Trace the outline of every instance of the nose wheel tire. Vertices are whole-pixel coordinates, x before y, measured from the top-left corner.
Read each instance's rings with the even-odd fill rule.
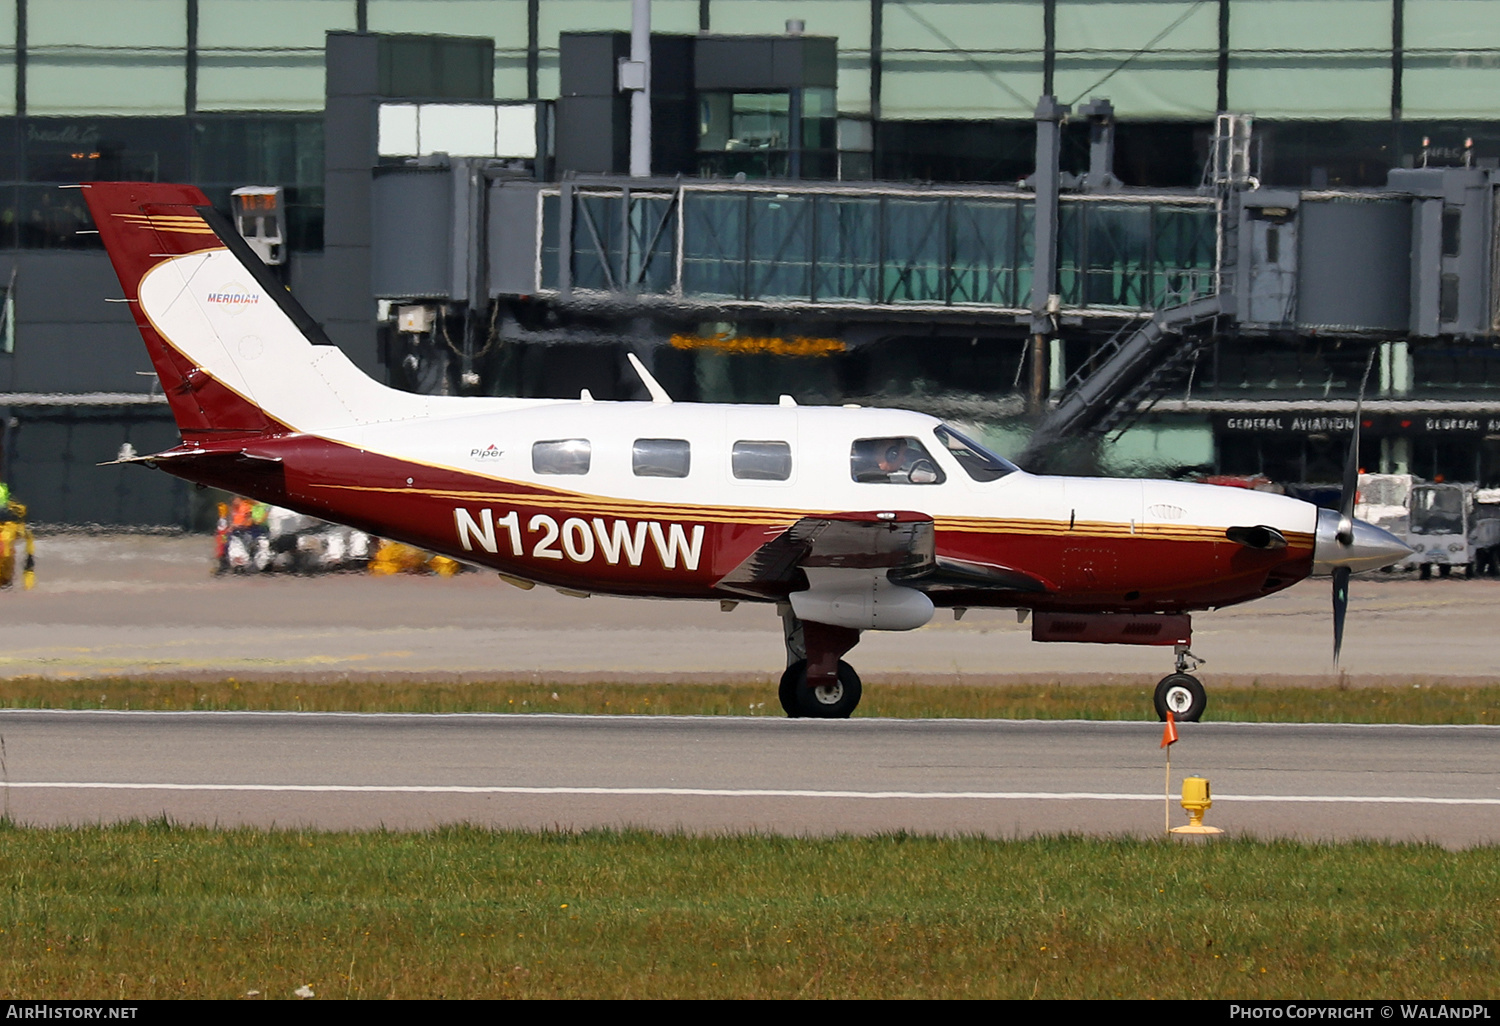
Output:
[[[862,695],[862,684],[854,669],[844,661],[839,661],[836,683],[809,688],[807,682],[807,660],[799,660],[787,668],[781,678],[779,693],[781,705],[790,718],[848,718],[858,705]]]
[[[1173,673],[1162,679],[1155,688],[1154,705],[1159,718],[1164,721],[1169,710],[1177,721],[1197,722],[1206,708],[1206,693],[1202,684],[1197,678],[1185,673]]]

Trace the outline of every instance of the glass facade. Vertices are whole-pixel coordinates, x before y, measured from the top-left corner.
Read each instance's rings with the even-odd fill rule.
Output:
[[[796,18],[807,33],[839,39],[837,93],[805,91],[800,158],[803,178],[836,177],[835,115],[878,115],[870,166],[875,177],[896,180],[1011,182],[1031,171],[1034,102],[1047,83],[1064,103],[1108,95],[1120,120],[1117,173],[1133,185],[1193,185],[1204,154],[1210,115],[1222,105],[1255,113],[1260,178],[1269,185],[1380,185],[1388,167],[1467,150],[1476,160],[1500,159],[1500,2],[1481,0],[925,0],[877,4],[856,0],[652,0],[653,29],[662,33],[779,34]],[[629,0],[0,0],[0,246],[80,246],[77,203],[51,187],[91,177],[190,178],[218,197],[237,184],[280,184],[287,189],[295,249],[319,244],[324,46],[327,32],[436,33],[495,39],[493,69],[464,65],[460,92],[475,93],[474,74],[489,76],[497,99],[556,98],[559,34],[629,28]],[[859,245],[830,255],[823,250],[869,215],[858,205],[819,200],[810,216],[804,291],[894,301],[989,302],[967,298],[1026,286],[962,269],[968,265],[965,219],[990,216],[965,207],[946,230],[948,253],[917,255],[900,283],[874,282]],[[717,176],[789,174],[791,115],[786,94],[705,94],[700,125],[700,172]],[[1086,263],[1063,266],[1066,285],[1079,300],[1135,304],[1178,289],[1171,269],[1138,252],[1137,210],[1102,228],[1080,213],[1069,225],[1083,254],[1123,247],[1136,256],[1109,259],[1108,275]],[[897,207],[881,210],[877,249],[909,234],[914,246],[938,245],[921,231],[925,210]],[[1082,135],[1070,127],[1063,159],[1068,170],[1082,170]],[[775,233],[792,208],[773,214],[768,205],[748,231]],[[762,291],[749,270],[738,292]]]
[[[436,3],[431,0],[368,0],[368,31],[382,33],[435,34],[492,38],[495,44],[493,82],[494,97],[498,99],[527,99],[527,65],[528,31],[526,0],[445,0]]]
[[[1030,118],[1043,85],[1044,7],[1042,0],[1003,0],[995,2],[885,4],[882,28],[882,62],[881,117],[897,119],[935,119]]]
[[[27,54],[26,95],[27,113],[44,116],[106,115],[141,116],[180,115],[185,112],[187,84],[187,5],[179,0],[52,0],[27,5]]]
[[[740,173],[751,178],[784,177],[821,179],[837,177],[836,120],[835,90],[806,88],[780,92],[704,92],[699,94],[699,174],[708,177],[732,177]]]
[[[839,38],[839,109],[852,115],[870,112],[878,66],[880,115],[897,121],[1028,117],[1050,70],[1053,90],[1064,102],[1077,102],[1102,89],[1125,119],[1205,118],[1217,109],[1221,62],[1229,107],[1269,118],[1385,118],[1391,115],[1393,61],[1399,22],[1404,117],[1487,117],[1500,71],[1500,9],[1489,0],[1138,0],[1054,0],[1050,34],[1045,0],[925,0],[877,5],[858,0],[653,0],[653,29],[667,33],[780,34],[789,19],[801,20],[807,33]],[[495,96],[506,100],[529,97],[528,54],[535,51],[538,97],[557,95],[557,39],[563,31],[628,30],[631,0],[539,0],[534,25],[523,0],[187,0],[26,0],[27,103],[30,113],[142,116],[183,112],[191,66],[197,110],[317,110],[321,103],[321,49],[324,32],[365,29],[386,33],[432,33],[489,37],[496,41]],[[15,75],[15,17],[0,26],[0,75]]]
[[[322,111],[324,92],[323,47],[327,31],[352,31],[357,27],[355,6],[343,0],[198,0],[196,109],[202,111]]]
[[[850,115],[870,112],[878,67],[880,116],[890,120],[1028,118],[1051,70],[1053,90],[1065,103],[1107,93],[1123,119],[1202,119],[1216,111],[1221,63],[1230,107],[1266,118],[1384,119],[1399,91],[1403,117],[1490,117],[1500,76],[1500,6],[1489,0],[1222,0],[923,0],[875,5],[858,0],[652,0],[653,29],[663,33],[780,34],[793,18],[810,34],[839,38],[839,108]],[[500,99],[529,98],[528,54],[536,52],[538,98],[556,97],[558,36],[565,31],[628,30],[631,0],[538,0],[533,24],[527,0],[0,0],[0,52],[1,114],[14,104],[18,11],[24,2],[27,114],[151,116],[187,113],[188,96],[196,110],[318,110],[322,99],[321,50],[328,30],[465,35],[495,39],[494,93]],[[1400,89],[1393,79],[1393,52],[1399,48]]]
[[[1054,86],[1059,99],[1076,104],[1096,95],[1108,96],[1120,113],[1137,118],[1211,118],[1217,109],[1218,5],[1176,0],[1169,2],[1118,3],[1094,0],[1056,5],[1056,66]]]
[[[79,192],[58,187],[91,180],[193,181],[217,204],[227,211],[229,190],[251,183],[286,187],[289,242],[295,250],[322,248],[323,167],[322,117],[266,114],[174,117],[2,118],[0,126],[0,247],[59,249],[98,248],[98,235],[77,233],[93,227]]]
[[[1232,5],[1230,17],[1231,47],[1228,97],[1231,109],[1253,111],[1262,117],[1329,118],[1387,118],[1391,115],[1392,79],[1393,5],[1390,0],[1266,0]]]

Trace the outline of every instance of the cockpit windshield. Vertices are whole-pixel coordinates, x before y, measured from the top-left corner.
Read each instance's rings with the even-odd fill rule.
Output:
[[[984,448],[945,423],[934,429],[934,433],[970,477],[976,481],[987,482],[996,480],[1018,470],[1014,464]]]

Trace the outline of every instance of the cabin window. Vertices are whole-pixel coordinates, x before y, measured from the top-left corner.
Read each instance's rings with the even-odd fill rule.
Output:
[[[591,457],[591,443],[585,439],[562,439],[535,442],[532,448],[532,464],[534,473],[556,475],[581,475],[589,473]]]
[[[690,442],[680,439],[646,438],[635,440],[632,450],[632,468],[635,476],[651,477],[682,478],[688,476],[691,456]]]
[[[857,483],[941,484],[946,477],[919,440],[910,436],[856,439],[851,448],[851,474]]]
[[[971,478],[980,482],[989,482],[1005,476],[1020,469],[1015,465],[962,435],[957,431],[945,424],[934,429],[935,435]]]
[[[791,449],[789,443],[782,441],[741,440],[734,443],[732,449],[732,472],[735,479],[754,480],[785,481],[790,478],[792,465]]]

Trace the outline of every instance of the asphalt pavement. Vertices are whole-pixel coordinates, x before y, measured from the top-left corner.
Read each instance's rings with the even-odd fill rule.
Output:
[[[1186,723],[1173,753],[1170,804],[1160,726],[1141,722],[900,720],[798,721],[775,718],[462,715],[62,712],[0,711],[6,812],[24,824],[77,824],[166,816],[181,823],[294,827],[419,829],[460,822],[502,827],[565,829],[628,827],[710,833],[752,831],[800,836],[905,831],[1010,837],[1067,832],[1148,837],[1187,821],[1176,801],[1184,775],[1207,776],[1215,798],[1206,820],[1233,836],[1430,841],[1453,847],[1500,843],[1500,728]]]
[[[1065,832],[1151,836],[1186,817],[1162,798],[1167,783],[1156,723],[849,720],[835,723],[762,718],[81,713],[0,711],[0,758],[7,812],[24,823],[90,823],[164,815],[190,823],[412,829],[457,822],[532,828],[640,827],[708,832],[751,830],[797,835],[910,831],[1008,836]],[[103,676],[454,679],[774,681],[784,664],[778,623],[770,607],[568,597],[541,587],[523,592],[486,573],[441,577],[213,576],[204,537],[65,535],[38,540],[39,587],[0,593],[0,675],[90,679]],[[1170,785],[1174,797],[1185,774],[1208,776],[1216,798],[1208,820],[1234,836],[1430,840],[1452,846],[1500,842],[1500,727],[1183,724]],[[1500,648],[1494,642],[1500,581],[1376,576],[1355,579],[1344,652],[1345,683],[1492,682],[1500,673]],[[1012,612],[974,610],[958,623],[945,615],[918,632],[869,633],[849,657],[868,682],[1155,681],[1170,665],[1170,649],[1032,643]],[[1195,651],[1210,661],[1199,673],[1207,684],[1332,683],[1328,581],[1310,581],[1256,603],[1195,616]]]
[[[38,588],[0,593],[0,676],[39,675],[72,678],[118,675],[488,678],[556,680],[775,680],[784,665],[779,623],[771,606],[745,603],[725,614],[716,603],[569,597],[541,586],[524,592],[485,572],[451,578],[349,575],[315,577],[211,575],[211,538],[65,535],[38,539]],[[1341,666],[1352,683],[1484,680],[1500,677],[1500,580],[1431,579],[1378,573],[1355,578]],[[848,657],[868,683],[886,680],[1000,682],[1031,676],[1153,682],[1170,669],[1171,650],[1132,646],[1033,643],[1013,611],[974,609],[957,622],[941,610],[931,625],[910,633],[868,632]],[[1194,615],[1194,651],[1208,660],[1200,675],[1209,686],[1291,678],[1310,684],[1333,682],[1329,581],[1309,580],[1255,603]]]

